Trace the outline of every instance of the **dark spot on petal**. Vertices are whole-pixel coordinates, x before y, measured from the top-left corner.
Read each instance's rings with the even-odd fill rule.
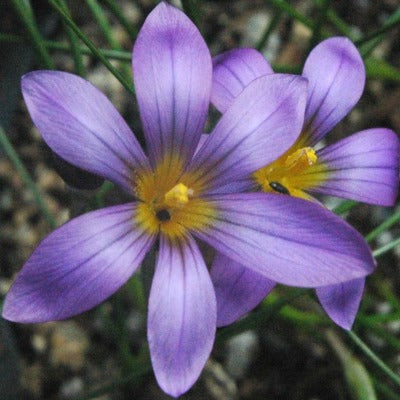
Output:
[[[269,184],[272,189],[277,192],[283,194],[290,195],[290,193],[288,189],[284,186],[278,182],[270,182]]]
[[[156,215],[157,219],[161,222],[169,221],[171,217],[171,216],[168,210],[164,209],[162,209],[158,211],[157,210]]]

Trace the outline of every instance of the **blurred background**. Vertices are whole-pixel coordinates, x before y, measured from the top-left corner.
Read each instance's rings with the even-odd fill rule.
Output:
[[[135,98],[109,70],[116,70],[128,86],[132,85],[130,60],[132,45],[145,18],[158,2],[150,0],[42,0],[9,0],[0,2],[0,206],[0,299],[1,303],[12,281],[37,244],[55,227],[88,210],[129,200],[127,196],[102,179],[72,167],[52,154],[42,140],[29,117],[20,92],[20,78],[26,72],[38,69],[54,69],[78,73],[106,93],[140,139],[142,135]],[[376,207],[326,198],[326,205],[342,215],[370,241],[372,249],[377,249],[378,270],[367,279],[365,294],[354,327],[357,336],[350,335],[334,325],[323,312],[312,291],[298,291],[280,286],[251,314],[234,325],[219,330],[212,355],[196,385],[182,399],[361,400],[377,399],[400,399],[400,377],[391,376],[384,367],[400,375],[400,247],[395,246],[400,235],[400,209]],[[273,65],[275,71],[299,73],[309,50],[326,37],[344,35],[350,37],[361,51],[367,66],[367,85],[361,100],[352,112],[327,138],[330,143],[359,130],[378,126],[387,127],[400,133],[400,5],[398,0],[373,0],[223,1],[192,0],[172,3],[183,8],[198,26],[214,55],[239,46],[257,47]],[[131,279],[117,294],[97,308],[67,321],[32,325],[13,324],[0,318],[0,400],[73,399],[168,399],[156,384],[148,358],[146,331],[146,285],[138,276]],[[211,109],[209,127],[218,119],[217,111]],[[384,362],[383,366],[367,352],[371,351]],[[95,45],[95,53],[87,47],[87,39]]]

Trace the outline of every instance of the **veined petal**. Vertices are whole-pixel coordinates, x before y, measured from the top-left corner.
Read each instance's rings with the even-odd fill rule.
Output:
[[[88,213],[74,219],[57,229],[41,242],[22,269],[7,295],[3,307],[3,317],[11,321],[27,323],[61,320],[83,312],[95,306],[107,298],[123,285],[136,270],[155,239],[133,225],[136,211],[136,204],[127,204],[102,209]]]
[[[190,164],[189,169],[197,181],[197,186],[202,186],[204,191],[211,192],[221,186],[235,180],[239,181],[250,176],[251,173],[273,161],[285,152],[296,140],[303,124],[306,92],[306,82],[303,78],[291,75],[275,74],[270,74],[257,79],[250,83],[235,100],[232,105],[222,117],[214,130],[209,136]]]
[[[22,90],[25,102],[33,121],[52,150],[67,161],[79,167],[108,179],[130,190],[131,186],[132,173],[135,168],[144,168],[149,164],[138,142],[126,123],[105,95],[87,81],[75,75],[69,73],[56,71],[36,71],[24,75],[22,79]]]
[[[335,285],[317,288],[316,292],[321,304],[331,319],[338,325],[347,330],[351,329],[357,313],[361,300],[365,284],[365,278],[357,279]]]
[[[233,193],[244,192],[249,191],[253,189],[255,190],[255,183],[252,177],[247,177],[240,180],[235,180],[228,183],[213,190],[213,193],[220,193],[218,194],[227,193]],[[195,155],[199,151],[209,137],[209,134],[202,134],[196,150]]]
[[[344,37],[335,37],[323,41],[312,50],[307,59],[302,74],[309,82],[304,133],[307,137],[308,145],[312,146],[316,143],[350,112],[361,96],[365,83],[365,68],[361,57],[357,49],[351,41]]]
[[[379,205],[389,206],[394,204],[398,193],[400,144],[397,136],[392,130],[381,128],[376,128],[359,132],[323,149],[318,152],[319,161],[324,167],[326,179],[316,186],[312,191]]]
[[[211,280],[202,256],[193,238],[188,236],[185,241],[176,241],[172,242],[161,234],[159,253],[149,299],[148,336],[152,364],[159,385],[167,393],[176,397],[187,391],[198,378],[210,354],[214,342],[216,327],[216,304],[215,295]]]
[[[172,152],[181,155],[187,162],[193,154],[204,128],[210,97],[212,69],[211,57],[206,44],[195,26],[185,14],[176,8],[162,2],[148,16],[138,36],[133,51],[133,70],[135,86],[144,132],[153,164]]]
[[[358,232],[336,215],[314,203],[293,197],[263,193],[244,193],[240,194],[210,196],[207,200],[216,211],[214,222],[208,228],[196,232],[197,236],[230,258],[276,282],[299,287],[316,287],[339,283],[365,276],[373,271],[375,263],[368,245]]]
[[[267,74],[273,73],[272,68],[260,52],[251,48],[241,48],[225,52],[213,58],[213,73],[211,95],[211,100],[215,107],[222,113],[226,111],[235,99],[249,83],[255,79]]]
[[[214,285],[217,302],[217,326],[223,326],[231,324],[258,305],[268,294],[276,286],[274,282],[254,271],[241,265],[220,253],[216,251],[216,255],[213,262],[210,273]]]
[[[197,145],[197,147],[195,151],[195,155],[197,153],[204,144],[206,141],[209,135],[210,134],[204,133],[200,136],[200,137],[199,141]]]

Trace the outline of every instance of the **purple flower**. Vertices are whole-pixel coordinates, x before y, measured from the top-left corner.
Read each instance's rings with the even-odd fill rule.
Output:
[[[352,227],[319,206],[301,200],[261,193],[237,193],[245,184],[245,178],[284,153],[295,141],[303,124],[306,99],[306,81],[301,77],[278,75],[263,76],[243,90],[203,144],[200,150],[196,152],[204,127],[211,93],[212,63],[208,49],[196,28],[183,13],[162,2],[146,19],[133,50],[133,75],[148,152],[147,157],[125,122],[105,96],[88,82],[72,74],[50,71],[37,71],[24,76],[22,84],[23,95],[32,118],[48,145],[60,156],[72,164],[101,176],[123,187],[134,199],[132,203],[96,210],[71,220],[44,239],[24,266],[10,290],[4,303],[3,316],[9,320],[28,323],[65,319],[94,307],[120,288],[138,268],[149,249],[158,240],[158,256],[149,299],[148,338],[152,362],[157,380],[165,392],[177,396],[189,389],[197,379],[212,349],[216,327],[216,298],[210,275],[194,238],[198,238],[239,263],[274,281],[316,287],[363,277],[372,272],[374,265],[370,251],[364,240]]]
[[[394,204],[398,189],[399,153],[399,142],[396,134],[389,129],[379,128],[365,130],[316,151],[314,147],[335,125],[343,119],[359,100],[365,84],[365,71],[362,59],[354,45],[346,38],[336,37],[325,40],[313,49],[306,61],[302,76],[308,80],[308,91],[304,125],[298,138],[288,151],[275,161],[266,165],[251,176],[249,186],[263,191],[280,193],[315,201],[313,193],[332,195],[369,203],[388,206]],[[215,259],[211,274],[216,289],[218,309],[218,325],[229,324],[254,307],[271,291],[276,283],[219,254]],[[214,104],[222,113],[228,110],[234,100],[250,82],[261,76],[273,73],[272,69],[260,53],[253,49],[238,49],[220,55],[214,58],[213,88],[211,97]],[[317,288],[317,295],[326,312],[337,324],[346,329],[350,329],[355,318],[362,295],[365,279],[361,278],[338,284]],[[229,275],[225,267],[230,264]],[[333,267],[339,267],[336,261]]]

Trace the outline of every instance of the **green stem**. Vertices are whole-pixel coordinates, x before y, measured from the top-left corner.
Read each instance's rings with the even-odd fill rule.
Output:
[[[316,23],[314,25],[312,36],[310,40],[307,55],[314,47],[316,45],[320,42],[322,33],[322,28],[326,21],[328,12],[330,8],[331,2],[331,0],[320,0],[318,16]]]
[[[272,3],[272,4],[275,8],[279,9],[284,12],[285,12],[291,17],[296,20],[300,22],[304,25],[314,31],[315,25],[312,20],[311,20],[304,16],[300,13],[292,6],[285,1],[283,0],[271,0],[267,3]]]
[[[264,32],[256,46],[256,49],[260,51],[266,46],[271,35],[279,23],[281,19],[283,12],[282,10],[278,9],[275,13],[269,24],[267,26],[265,32]]]
[[[72,29],[63,21],[65,27],[70,45],[71,52],[73,57],[75,66],[75,70],[77,74],[83,77],[86,75],[86,70],[83,61],[82,53],[80,48],[78,39],[76,35]],[[59,4],[68,15],[71,16],[66,0],[58,0]]]
[[[386,397],[383,397],[387,400],[400,400],[400,395],[395,393],[383,383],[379,380],[377,379],[373,379],[373,383],[378,392],[379,392]]]
[[[120,82],[132,95],[134,95],[134,91],[132,86],[127,82],[123,76],[108,60],[97,48],[94,44],[80,29],[72,20],[63,10],[57,3],[56,0],[48,0],[50,4],[58,13],[67,24],[72,28],[75,33],[86,45],[91,51],[105,66]]]
[[[400,386],[400,377],[396,374],[377,356],[362,340],[352,331],[348,331],[347,333],[352,340],[364,353],[370,360],[374,362],[376,366],[390,378],[396,385]]]
[[[115,0],[100,0],[108,7],[112,14],[116,15],[115,16],[126,31],[129,35],[133,42],[136,39],[138,32],[134,24],[129,21],[128,20],[125,16],[122,10],[118,4]]]
[[[335,26],[339,33],[350,38],[354,41],[354,36],[353,32],[342,18],[341,19],[333,9],[329,9],[327,14],[327,18],[330,23]]]
[[[131,58],[132,56],[130,52],[104,49],[97,49],[104,57],[120,61],[131,62]],[[70,53],[71,51],[70,45],[62,42],[45,40],[44,43],[47,48],[51,50],[55,50]],[[0,41],[11,43],[25,43],[28,41],[23,38],[17,35],[8,34],[0,33]],[[85,55],[93,55],[93,52],[85,46],[78,46],[81,53]]]
[[[102,33],[109,45],[114,49],[122,50],[118,42],[114,37],[112,33],[112,29],[108,21],[102,8],[101,8],[96,0],[86,0],[86,2]]]
[[[392,15],[388,17],[384,24],[383,23],[382,27],[366,35],[362,38],[355,41],[355,43],[358,47],[362,45],[363,45],[369,41],[374,39],[392,29],[396,27],[400,22],[400,8],[398,8]]]
[[[88,400],[95,399],[109,393],[115,392],[119,387],[129,384],[133,385],[146,375],[151,372],[152,368],[147,350],[141,353],[140,353],[135,362],[135,366],[132,373],[126,375],[120,378],[115,379],[113,382],[105,385],[81,396],[75,397],[74,400]]]
[[[9,158],[12,163],[23,181],[30,190],[37,205],[50,227],[54,229],[57,225],[55,220],[51,214],[46,204],[43,199],[41,194],[37,187],[11,143],[8,139],[6,133],[0,125],[0,144]]]
[[[333,212],[340,215],[345,213],[349,211],[355,206],[359,203],[358,202],[351,200],[345,200],[342,202],[331,211]]]
[[[182,6],[184,11],[198,28],[200,27],[201,19],[201,14],[198,3],[198,0],[181,0]]]
[[[95,196],[96,202],[96,208],[103,208],[105,205],[104,201],[104,197],[112,188],[113,190],[114,185],[113,183],[109,181],[105,181],[98,191],[97,192]]]
[[[29,0],[11,0],[12,5],[23,23],[29,35],[29,39],[34,47],[41,61],[45,68],[52,69],[55,67],[53,61],[50,56],[44,43],[42,36],[36,23],[32,8]]]
[[[122,48],[118,41],[115,38],[112,31],[112,27],[108,21],[106,16],[102,8],[98,4],[97,0],[87,0],[87,4],[96,21],[101,29],[102,33],[110,47],[114,50],[122,50]],[[130,85],[132,85],[131,79],[131,69],[128,65],[124,64],[121,67],[123,73]]]
[[[369,242],[371,241],[387,230],[395,224],[400,221],[400,211],[395,213],[374,229],[367,235],[366,234],[365,239]]]
[[[400,238],[398,238],[377,249],[373,251],[373,256],[376,258],[382,255],[396,247],[396,246],[400,244]]]
[[[216,341],[218,343],[222,342],[245,331],[252,329],[256,329],[264,326],[265,322],[274,317],[279,310],[291,301],[305,293],[304,289],[294,289],[290,294],[285,297],[279,299],[267,306],[263,304],[261,310],[253,312],[247,316],[233,324],[222,329],[217,332]]]

